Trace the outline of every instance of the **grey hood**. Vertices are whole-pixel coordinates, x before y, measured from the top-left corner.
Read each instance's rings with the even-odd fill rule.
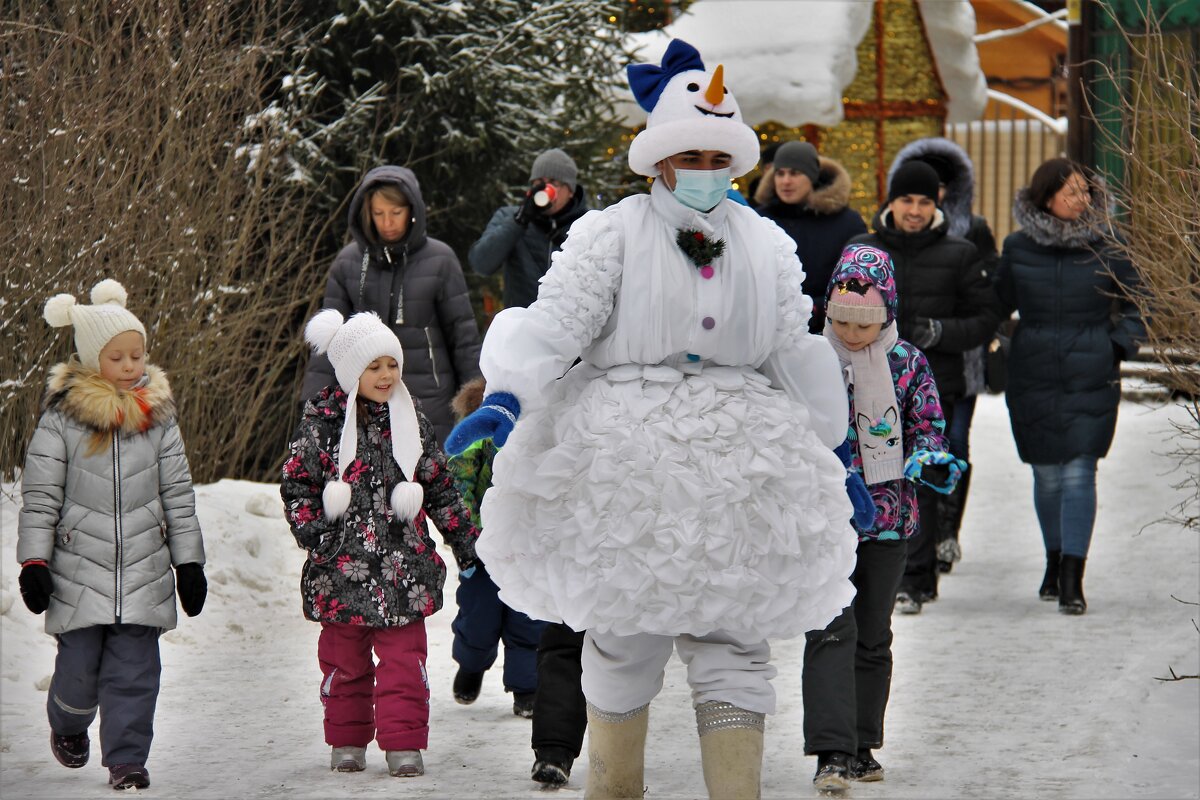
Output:
[[[426,244],[426,209],[415,173],[406,167],[387,165],[371,169],[363,179],[352,196],[348,211],[348,228],[352,237],[364,251],[370,251],[372,256],[378,258],[382,256],[383,247],[382,243],[371,243],[361,224],[360,213],[369,190],[384,184],[395,184],[408,199],[413,212],[413,219],[404,238],[392,247],[399,248],[404,247],[411,254]]]

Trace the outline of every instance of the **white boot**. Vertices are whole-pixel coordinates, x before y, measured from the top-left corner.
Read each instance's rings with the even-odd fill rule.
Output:
[[[584,800],[639,800],[643,797],[644,783],[644,751],[647,732],[649,704],[625,713],[605,712],[587,703],[589,768]]]
[[[761,796],[761,772],[765,715],[745,710],[728,703],[713,701],[696,706],[697,727],[699,732],[703,773],[710,800],[758,800]]]
[[[331,751],[331,770],[339,772],[355,772],[364,770],[366,762],[366,747],[345,746],[347,747],[333,747]]]

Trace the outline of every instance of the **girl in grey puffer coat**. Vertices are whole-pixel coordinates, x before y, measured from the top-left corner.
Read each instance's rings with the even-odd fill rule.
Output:
[[[66,767],[82,767],[89,757],[88,727],[100,711],[104,763],[115,788],[145,787],[150,782],[145,769],[160,678],[159,634],[176,626],[176,586],[183,609],[190,617],[200,613],[206,594],[203,547],[188,464],[176,420],[172,394],[163,370],[145,363],[145,328],[124,306],[125,290],[114,281],[104,281],[92,291],[93,306],[79,306],[70,295],[59,295],[46,304],[46,318],[54,326],[74,324],[79,360],[56,365],[50,371],[45,409],[28,448],[22,482],[23,505],[19,518],[17,556],[22,565],[19,583],[25,604],[36,613],[46,612],[45,632],[55,636],[60,646],[47,703],[54,756]]]

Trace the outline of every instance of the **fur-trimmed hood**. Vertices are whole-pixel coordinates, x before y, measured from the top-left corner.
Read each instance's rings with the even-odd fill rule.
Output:
[[[817,214],[826,215],[837,213],[849,205],[851,186],[851,179],[847,170],[838,161],[819,155],[819,170],[818,179],[811,193],[799,206]],[[774,166],[766,168],[759,182],[754,199],[755,203],[761,207],[778,200],[774,188]]]
[[[1028,186],[1017,191],[1013,207],[1013,216],[1024,232],[1036,243],[1047,247],[1080,249],[1093,246],[1104,234],[1103,221],[1100,213],[1093,204],[1078,219],[1069,221],[1060,219],[1047,211],[1034,207],[1028,196]]]
[[[50,371],[43,406],[47,410],[56,409],[82,424],[97,431],[119,430],[123,434],[131,435],[143,432],[154,426],[162,425],[175,418],[176,409],[172,393],[165,372],[154,365],[146,364],[144,385],[132,390],[122,390],[101,376],[99,372],[73,360],[55,365]]]
[[[888,176],[888,186],[899,167],[912,160],[924,160],[924,156],[936,156],[953,167],[955,175],[945,184],[946,192],[940,205],[949,223],[948,234],[965,238],[971,225],[974,184],[973,166],[968,154],[956,143],[943,137],[927,137],[910,142],[898,152],[889,169]]]
[[[451,407],[457,419],[461,420],[476,410],[481,406],[486,389],[485,379],[481,377],[470,380],[462,386],[452,400]]]

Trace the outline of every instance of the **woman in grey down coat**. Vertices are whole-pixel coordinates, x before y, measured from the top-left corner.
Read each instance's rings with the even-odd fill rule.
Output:
[[[336,309],[346,318],[357,312],[374,311],[390,326],[400,340],[404,354],[403,381],[434,426],[439,443],[444,441],[455,421],[449,404],[461,385],[479,376],[480,338],[462,269],[453,251],[443,242],[426,236],[426,210],[415,174],[406,167],[384,166],[370,170],[355,191],[349,204],[348,221],[352,241],[341,250],[330,269],[322,308]],[[327,356],[312,357],[302,385],[302,402],[336,381]]]

